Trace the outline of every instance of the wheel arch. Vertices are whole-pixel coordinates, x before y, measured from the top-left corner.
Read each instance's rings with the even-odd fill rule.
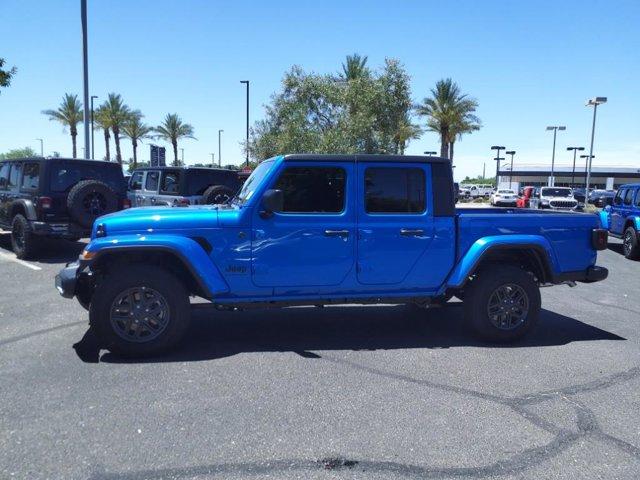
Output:
[[[22,199],[18,199],[12,203],[11,207],[9,211],[9,218],[11,219],[18,214],[22,214],[28,220],[37,220],[37,213],[34,204],[30,200]]]

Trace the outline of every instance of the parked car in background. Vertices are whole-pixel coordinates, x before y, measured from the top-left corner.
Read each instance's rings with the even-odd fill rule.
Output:
[[[602,208],[613,203],[613,199],[616,197],[616,192],[611,190],[601,190],[593,190],[589,192],[589,203],[597,207]]]
[[[464,185],[465,188],[468,188],[469,192],[469,198],[475,198],[485,197],[488,198],[492,194],[494,189],[492,185],[481,184],[481,185],[470,184],[468,185]]]
[[[627,184],[621,186],[618,190],[611,205],[606,206],[600,213],[600,217],[602,225],[609,230],[610,235],[623,239],[623,252],[626,258],[633,259],[640,259],[640,184]]]
[[[499,189],[491,195],[490,200],[490,204],[494,206],[516,206],[518,197],[514,191],[509,189]]]
[[[129,207],[130,203],[126,195],[126,185],[121,167],[118,163],[88,160],[38,157],[0,161],[0,227],[11,231],[11,245],[16,256],[21,259],[35,256],[43,238],[47,237],[74,240],[89,235],[94,221],[97,217]]]
[[[537,323],[541,308],[540,286],[570,282],[595,282],[607,278],[607,269],[596,266],[597,251],[607,247],[607,233],[596,216],[553,212],[543,216],[528,210],[486,209],[454,209],[451,161],[447,159],[398,155],[335,155],[281,155],[261,163],[229,204],[213,208],[141,208],[106,216],[95,222],[92,239],[77,262],[66,266],[56,278],[56,288],[66,298],[76,297],[89,311],[90,322],[101,346],[119,354],[138,356],[153,355],[173,347],[189,329],[190,295],[205,298],[222,310],[353,303],[405,303],[423,307],[446,302],[452,295],[463,299],[465,319],[480,337],[498,342],[514,341],[530,333]]]
[[[470,196],[470,190],[468,185],[459,185],[458,190],[458,192],[459,198],[468,199]]]
[[[133,206],[137,207],[146,206],[163,206],[207,204],[221,204],[227,202],[239,190],[241,183],[238,176],[238,172],[234,170],[210,168],[176,167],[147,167],[138,169],[133,172],[129,181],[129,197]]]
[[[530,186],[526,186],[521,188],[521,193],[516,202],[516,206],[519,208],[531,208],[531,199],[536,197],[537,193],[536,187]]]
[[[453,185],[454,191],[454,203],[456,203],[457,204],[459,200],[459,185],[456,181]]]
[[[585,200],[585,188],[579,187],[578,188],[574,188],[572,189],[573,193],[573,197],[580,203],[584,205],[586,203]]]
[[[578,205],[578,201],[573,196],[572,189],[567,187],[542,187],[539,189],[538,200],[538,208],[541,209],[568,210],[574,210]]]

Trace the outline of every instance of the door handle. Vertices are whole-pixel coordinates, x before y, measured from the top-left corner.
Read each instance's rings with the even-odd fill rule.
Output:
[[[404,228],[400,230],[400,235],[405,236],[420,236],[424,234],[424,230],[420,229],[406,229]]]
[[[348,230],[325,230],[324,235],[328,237],[339,237],[346,238],[350,235]]]

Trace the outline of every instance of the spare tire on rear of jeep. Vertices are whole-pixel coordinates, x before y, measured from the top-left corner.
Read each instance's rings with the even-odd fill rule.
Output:
[[[229,200],[234,196],[234,191],[228,187],[221,185],[209,186],[204,192],[203,197],[203,204],[221,204],[225,203]]]
[[[70,217],[74,220],[81,226],[87,228],[91,228],[96,218],[103,215],[114,212],[118,210],[118,199],[117,195],[109,186],[102,182],[95,180],[85,180],[77,183],[70,191],[67,198],[67,207]]]

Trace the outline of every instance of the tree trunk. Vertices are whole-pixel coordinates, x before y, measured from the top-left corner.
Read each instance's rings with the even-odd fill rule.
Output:
[[[448,158],[448,141],[447,137],[448,137],[447,131],[441,131],[440,133],[441,141],[441,145],[440,156],[443,158]]]
[[[406,142],[402,141],[399,143],[399,147],[400,155],[404,155],[405,149],[405,143]]]
[[[115,126],[113,128],[114,138],[116,149],[116,159],[119,164],[122,164],[122,159],[120,145],[120,141],[119,128]]]
[[[105,130],[104,128],[104,133],[105,145],[106,153],[105,158],[106,156],[106,161],[110,161],[110,146],[109,141],[110,137],[109,130],[107,127]]]
[[[72,141],[72,158],[77,158],[77,153],[76,140],[77,132],[72,131],[71,133]]]
[[[454,142],[450,142],[449,145],[449,158],[453,163],[454,153]]]
[[[133,139],[132,138],[133,157],[133,169],[136,169],[137,167],[137,141]]]
[[[172,143],[174,154],[174,161],[173,165],[175,166],[179,166],[177,150],[177,141],[172,141]]]

